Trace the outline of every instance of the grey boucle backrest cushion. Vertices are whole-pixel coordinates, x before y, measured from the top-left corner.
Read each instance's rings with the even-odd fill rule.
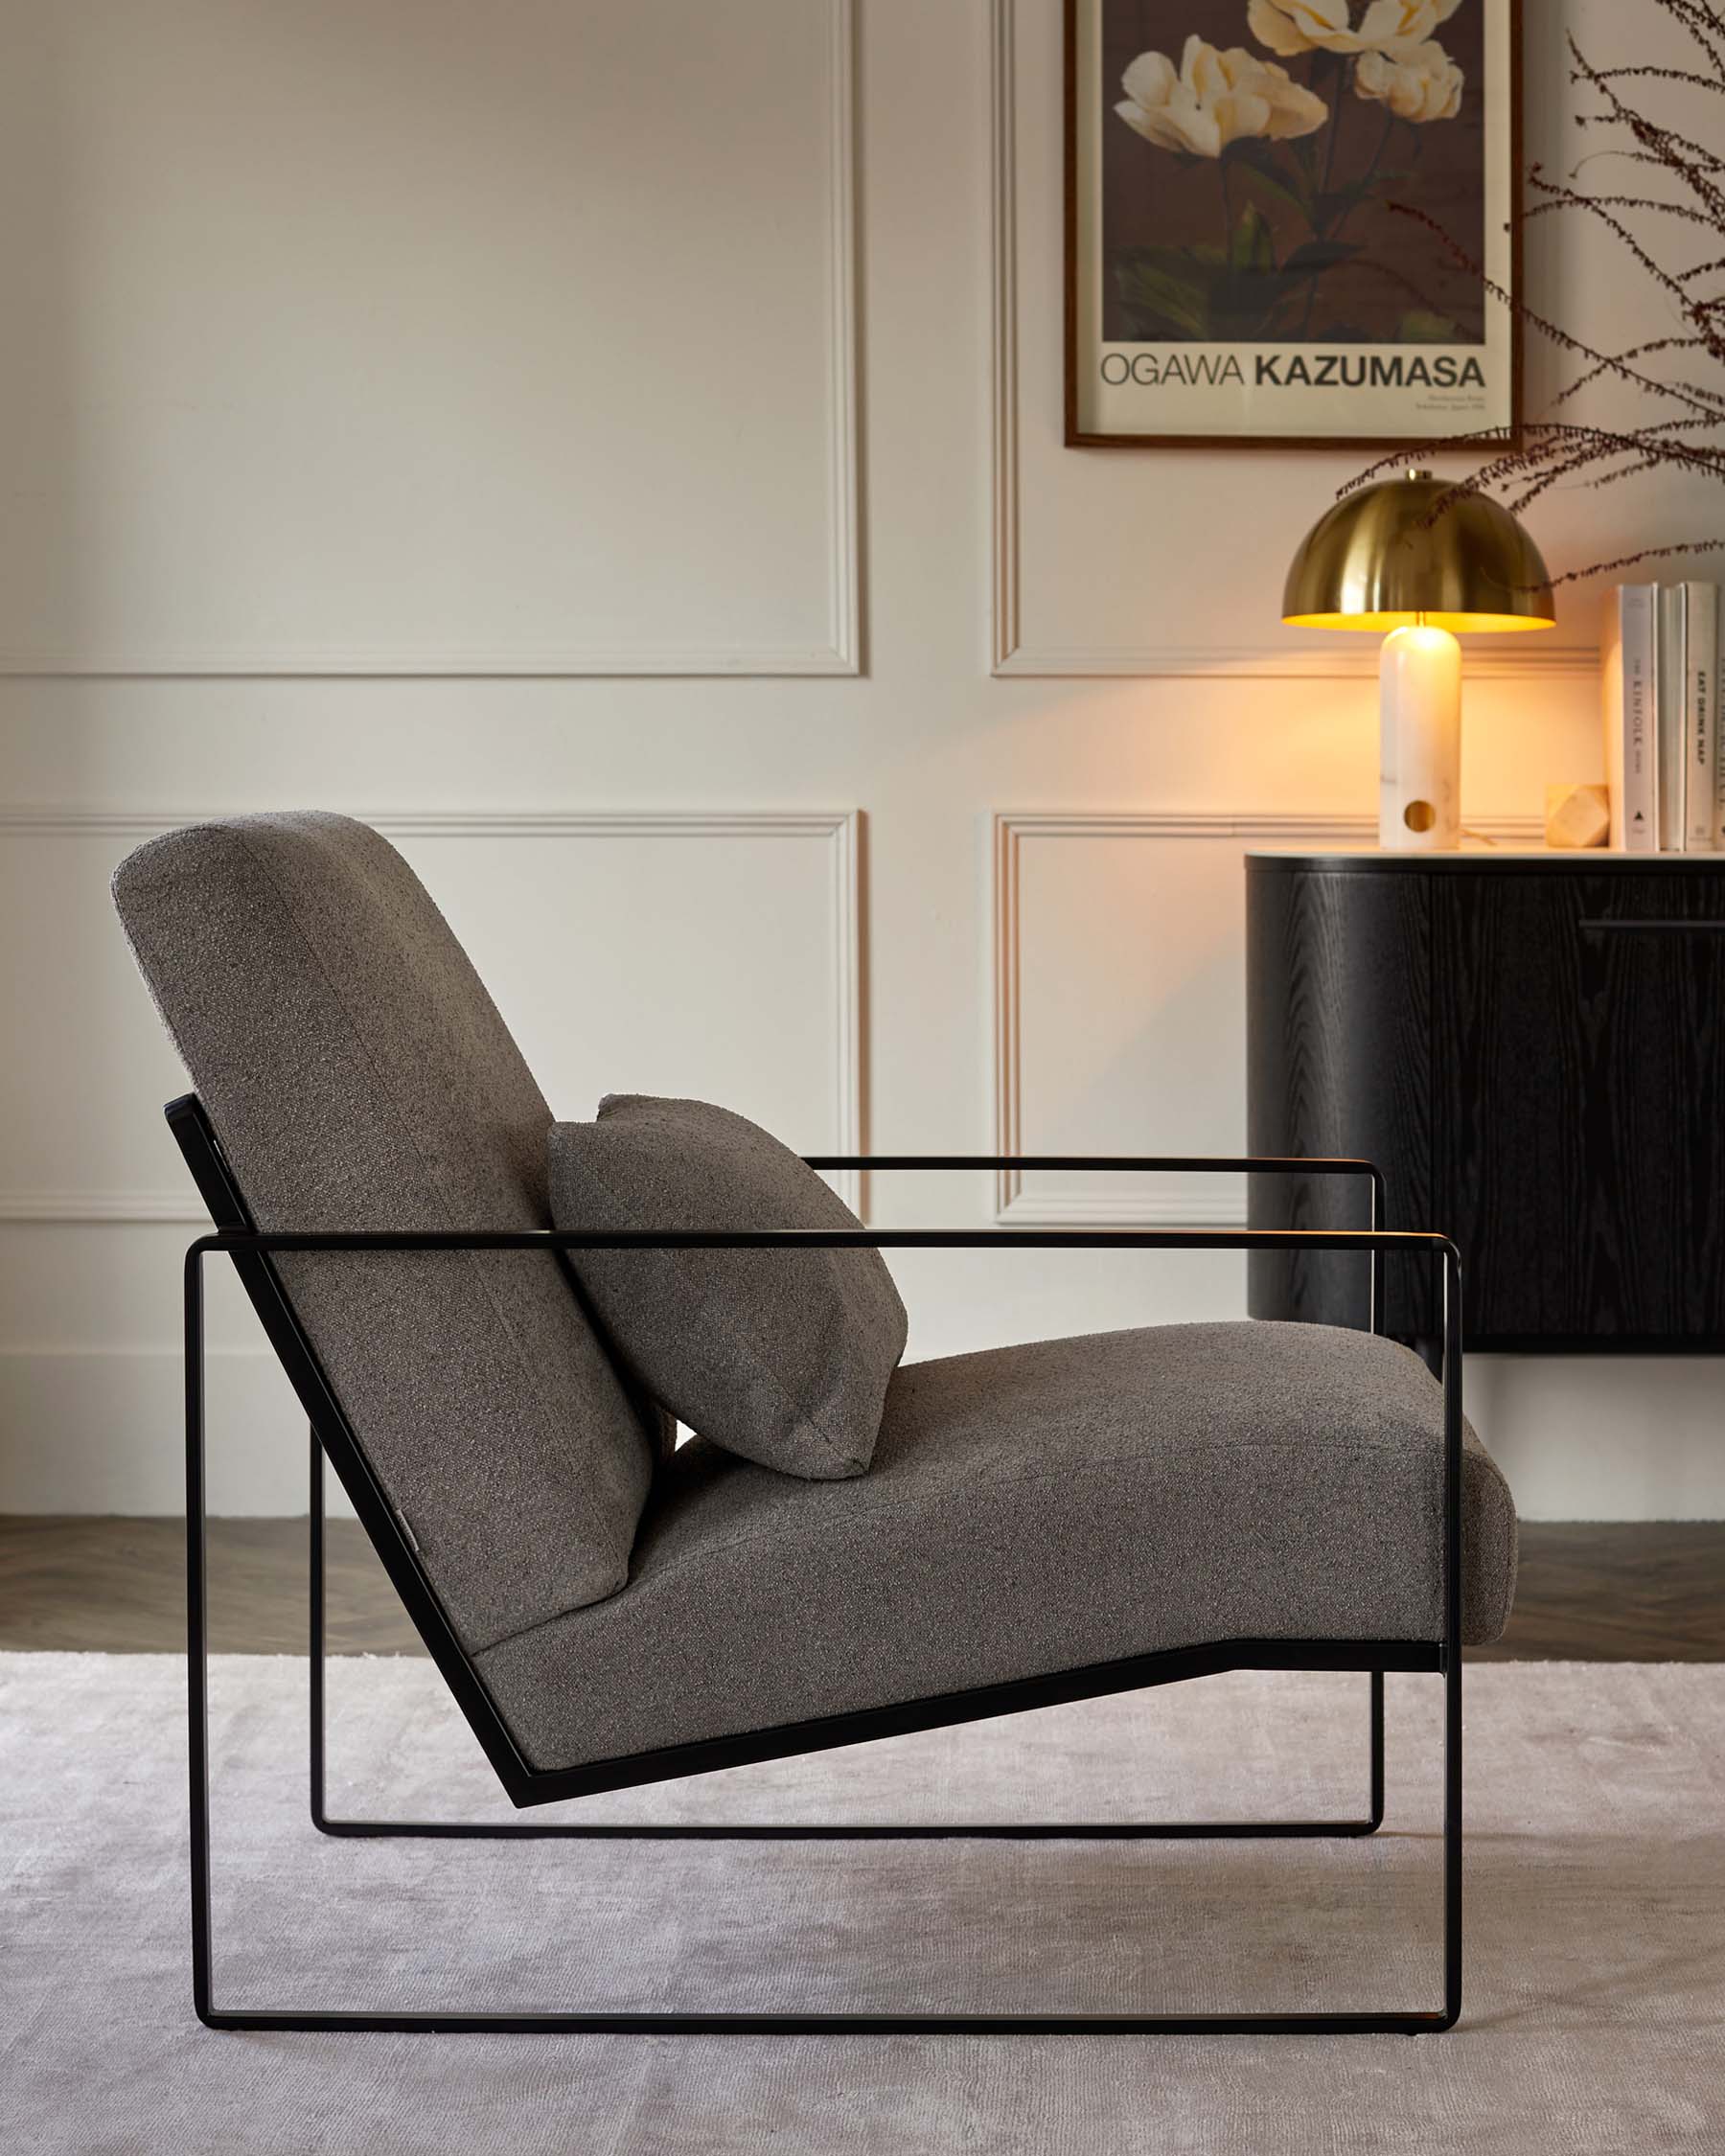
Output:
[[[788,1474],[823,1480],[862,1474],[872,1456],[887,1386],[907,1343],[907,1313],[879,1249],[812,1248],[576,1250],[573,1264],[619,1350],[662,1406],[717,1446]],[[858,1229],[857,1216],[801,1158],[758,1126],[733,1112],[699,1101],[608,1095],[593,1123],[558,1122],[549,1135],[551,1203],[558,1227],[572,1231],[652,1229]]]
[[[535,1228],[549,1226],[545,1151],[552,1115],[482,982],[414,873],[379,834],[345,816],[294,812],[196,825],[143,844],[115,873],[114,899],[139,964],[259,1226],[266,1229]],[[625,1583],[634,1531],[653,1474],[653,1442],[559,1259],[547,1253],[301,1254],[278,1260],[280,1273],[356,1434],[415,1540],[428,1576],[470,1652],[612,1593]]]

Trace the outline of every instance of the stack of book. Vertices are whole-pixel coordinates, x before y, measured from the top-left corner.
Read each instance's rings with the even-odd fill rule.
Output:
[[[1709,582],[1619,585],[1607,598],[1603,657],[1606,765],[1613,847],[1633,852],[1725,851],[1725,760],[1720,751],[1716,683],[1719,638],[1719,586]]]

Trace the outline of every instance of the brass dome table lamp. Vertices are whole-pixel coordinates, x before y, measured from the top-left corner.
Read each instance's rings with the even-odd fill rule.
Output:
[[[1454,850],[1460,840],[1460,633],[1531,631],[1554,627],[1555,609],[1549,575],[1537,547],[1507,509],[1481,494],[1460,494],[1434,517],[1431,512],[1453,486],[1425,470],[1362,490],[1334,506],[1308,534],[1290,567],[1281,614],[1286,626],[1387,632],[1381,662],[1380,844],[1388,850]]]

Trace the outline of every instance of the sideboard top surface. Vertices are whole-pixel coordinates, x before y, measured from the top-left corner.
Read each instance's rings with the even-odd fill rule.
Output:
[[[1475,873],[1484,870],[1523,873],[1658,875],[1694,873],[1725,875],[1725,853],[1633,853],[1601,849],[1558,849],[1475,845],[1453,852],[1395,852],[1374,847],[1329,847],[1322,850],[1248,848],[1245,859],[1252,867],[1267,871],[1431,874]]]

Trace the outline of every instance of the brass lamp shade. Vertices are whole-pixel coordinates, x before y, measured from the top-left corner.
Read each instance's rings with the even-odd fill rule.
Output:
[[[1459,632],[1527,631],[1554,627],[1555,609],[1549,573],[1537,547],[1509,512],[1482,493],[1460,494],[1429,524],[1422,521],[1453,484],[1419,470],[1360,491],[1331,508],[1305,538],[1289,571],[1282,604],[1286,625],[1381,632],[1420,625]]]

